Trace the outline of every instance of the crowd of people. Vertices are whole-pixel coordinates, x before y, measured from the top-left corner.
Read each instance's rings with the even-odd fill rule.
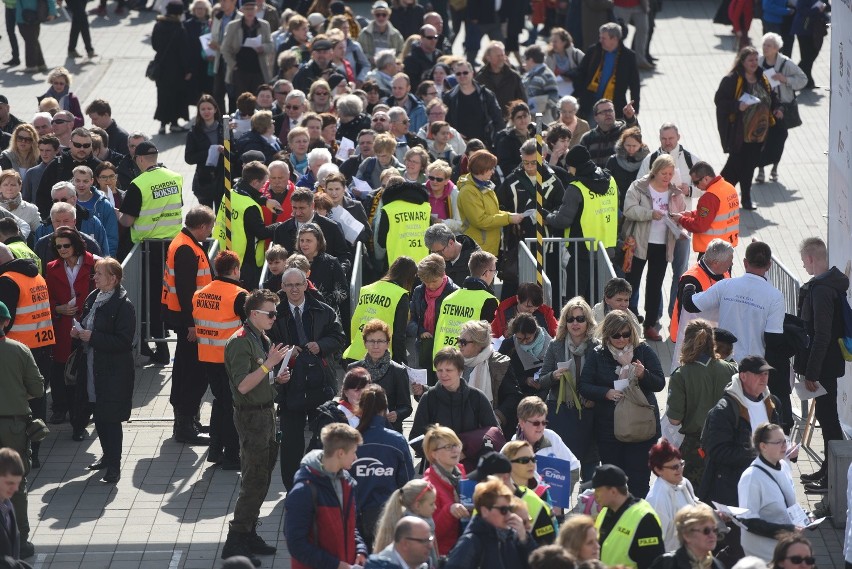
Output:
[[[803,286],[796,315],[785,314],[784,297],[765,277],[773,261],[769,244],[754,241],[746,249],[742,276],[732,276],[741,215],[754,210],[751,183],[776,182],[789,129],[799,126],[796,91],[814,86],[810,71],[821,44],[818,27],[801,23],[829,9],[822,1],[782,15],[765,7],[761,50],[746,41],[750,17],[734,0],[729,11],[739,43],[733,66],[716,91],[717,127],[728,160],[720,172],[683,147],[676,123],[640,127],[640,75],[656,68],[649,49],[657,5],[616,0],[611,13],[569,3],[534,2],[529,18],[521,3],[478,0],[463,2],[374,1],[367,21],[339,0],[274,4],[267,0],[166,2],[151,35],[159,135],[185,133],[185,162],[196,167],[191,184],[159,161],[159,150],[147,134],[118,126],[109,101],[94,98],[83,110],[67,68],[56,67],[29,123],[10,113],[20,103],[0,94],[0,351],[10,365],[0,423],[0,506],[8,540],[0,539],[0,553],[22,560],[31,556],[25,474],[40,466],[39,447],[49,424],[71,423],[73,441],[86,440],[92,421],[104,454],[88,468],[114,484],[121,479],[123,427],[132,412],[135,341],[150,364],[173,364],[170,398],[176,442],[207,447],[207,462],[241,472],[240,491],[221,556],[257,566],[277,549],[258,534],[259,515],[277,462],[286,492],[284,533],[294,568],[603,567],[673,568],[814,566],[813,552],[802,532],[812,519],[797,503],[789,461],[793,460],[790,366],[812,391],[827,450],[819,471],[801,476],[807,492],[827,493],[828,442],[843,439],[837,413],[837,380],[845,371],[837,340],[849,278],[828,263],[826,244],[815,236],[800,244],[802,263],[813,279]],[[53,0],[41,16],[22,1],[6,15],[15,66],[19,64],[12,17],[25,39],[27,71],[47,71],[38,42],[39,23],[56,14]],[[518,259],[523,240],[535,238],[539,222],[545,237],[567,238],[542,250],[553,290],[522,280]],[[141,306],[129,301],[121,264],[134,247],[144,248]],[[88,57],[95,57],[84,2],[73,0],[70,57],[81,33]],[[651,344],[667,337],[675,344],[667,409],[655,397],[668,386],[664,368]],[[597,247],[606,248],[616,270],[598,291],[589,275]],[[201,403],[209,387],[213,397],[209,426],[201,423]],[[542,156],[535,138],[537,112],[545,116]],[[709,503],[746,508],[736,521]],[[794,37],[802,45],[800,66],[788,58]],[[663,300],[667,266],[673,270],[666,315]],[[464,56],[452,50],[464,23]],[[624,41],[629,24],[635,27],[632,50]],[[218,254],[208,257],[207,240],[218,241]]]

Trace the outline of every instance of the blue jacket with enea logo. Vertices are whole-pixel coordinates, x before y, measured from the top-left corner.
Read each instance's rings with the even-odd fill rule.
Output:
[[[362,512],[371,508],[381,508],[388,500],[393,492],[414,478],[414,468],[408,443],[403,435],[388,428],[384,417],[376,416],[367,430],[362,433],[363,443],[357,450],[357,458],[348,472],[358,481],[355,491],[357,509]]]

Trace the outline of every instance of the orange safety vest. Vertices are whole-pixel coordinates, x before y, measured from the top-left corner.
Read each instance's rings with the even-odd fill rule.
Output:
[[[228,340],[242,325],[241,319],[234,310],[234,303],[239,294],[248,292],[235,284],[219,280],[215,280],[193,294],[193,316],[195,323],[198,342],[198,361],[224,364],[224,358],[225,346]]]
[[[196,291],[212,282],[212,274],[207,255],[201,248],[194,238],[181,231],[171,242],[167,251],[166,264],[163,277],[163,283],[162,304],[166,305],[169,311],[182,312],[176,288],[175,255],[178,248],[185,245],[190,247],[195,251],[198,262],[198,271],[196,275]]]
[[[699,288],[695,292],[701,292],[705,291],[718,282],[712,279],[705,270],[701,267],[700,263],[697,262],[684,272],[681,278],[691,276],[698,280],[699,284]],[[680,311],[679,296],[675,301],[670,324],[669,335],[674,343],[677,339]],[[725,273],[724,278],[730,278],[730,273]]]
[[[44,278],[40,275],[30,277],[17,272],[7,271],[2,276],[10,278],[19,287],[19,296],[15,312],[15,319],[6,337],[20,342],[32,349],[44,347],[55,344],[55,340],[48,289]]]
[[[740,201],[735,187],[719,176],[705,191],[717,197],[719,201],[719,208],[707,232],[693,234],[692,242],[694,252],[705,252],[711,240],[717,238],[727,241],[736,247],[738,243]]]

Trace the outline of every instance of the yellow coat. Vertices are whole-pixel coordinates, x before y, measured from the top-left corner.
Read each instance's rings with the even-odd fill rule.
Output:
[[[459,190],[459,210],[465,230],[465,234],[474,239],[482,249],[498,256],[500,246],[501,229],[510,224],[510,212],[500,210],[497,197],[494,189],[479,190],[469,173],[460,177],[457,186]]]

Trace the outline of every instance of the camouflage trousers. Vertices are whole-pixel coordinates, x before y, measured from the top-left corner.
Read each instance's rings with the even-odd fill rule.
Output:
[[[269,408],[234,408],[234,421],[239,437],[241,453],[241,482],[239,496],[236,503],[233,520],[229,524],[230,529],[236,532],[247,533],[253,531],[257,521],[261,507],[266,497],[271,481],[271,476],[277,460],[278,448],[276,433],[274,409],[271,405]]]

